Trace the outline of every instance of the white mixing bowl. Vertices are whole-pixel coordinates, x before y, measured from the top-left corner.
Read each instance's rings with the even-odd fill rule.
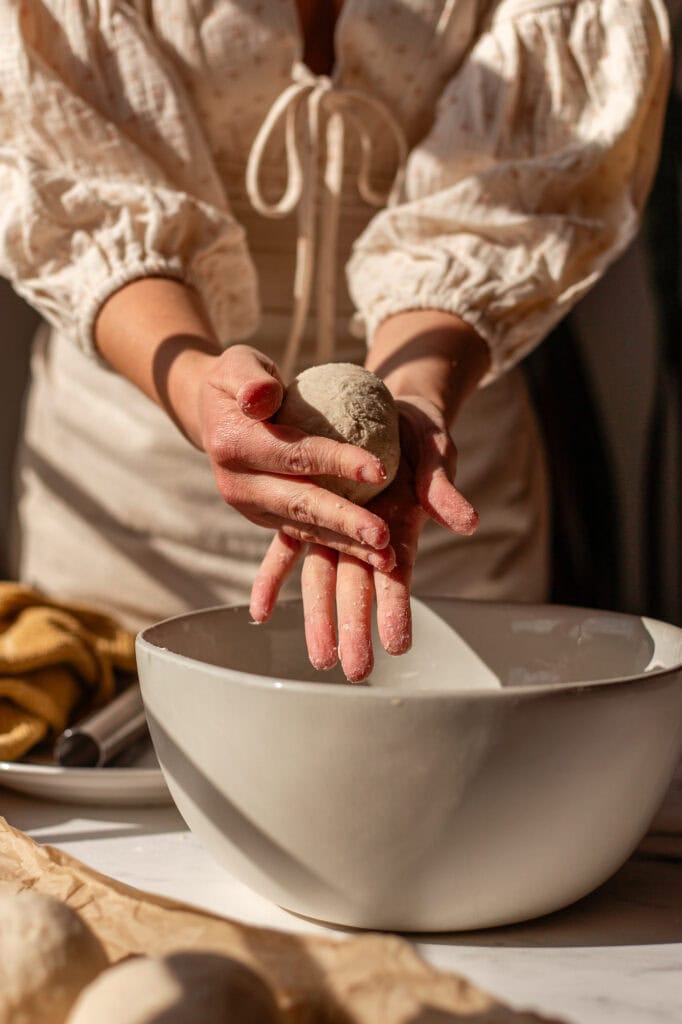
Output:
[[[307,662],[299,602],[281,605],[268,625],[252,626],[246,607],[216,608],[176,617],[145,630],[136,642],[139,674],[154,745],[173,798],[192,831],[231,873],[279,905],[307,916],[349,926],[400,931],[460,930],[511,923],[558,909],[590,892],[620,866],[643,835],[665,792],[682,747],[682,629],[645,618],[563,607],[497,604],[434,599],[427,605],[456,631],[446,665],[416,638],[413,652],[395,660],[377,651],[377,685],[351,686],[339,672],[319,674]]]

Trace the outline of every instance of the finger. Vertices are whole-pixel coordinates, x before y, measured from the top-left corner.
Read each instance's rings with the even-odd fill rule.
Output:
[[[218,478],[219,487],[226,501],[244,514],[268,525],[279,527],[286,522],[343,536],[364,547],[381,550],[388,545],[390,538],[389,528],[384,520],[371,511],[330,492],[314,483],[270,474],[245,474],[225,473],[225,479]]]
[[[277,526],[284,534],[291,538],[307,544],[316,544],[330,549],[340,554],[355,558],[371,568],[384,572],[390,572],[396,566],[396,555],[392,546],[388,546],[380,551],[375,550],[351,541],[329,531],[313,527],[302,527],[297,524],[281,523]]]
[[[396,656],[406,653],[410,649],[412,642],[412,626],[410,604],[410,586],[404,574],[398,569],[389,574],[375,573],[375,583],[377,602],[377,628],[382,645],[388,654]]]
[[[383,484],[386,479],[386,472],[380,460],[361,447],[319,436],[306,434],[296,428],[267,422],[263,434],[256,438],[250,436],[248,446],[241,455],[241,462],[249,468],[295,476],[330,476],[364,483]]]
[[[309,548],[304,558],[301,581],[304,615],[306,642],[311,663],[317,670],[329,670],[338,662],[337,642],[335,624],[335,598],[337,567],[337,555],[328,548],[314,545]]]
[[[458,489],[452,484],[443,468],[439,467],[429,472],[426,468],[419,473],[417,479],[417,493],[420,503],[426,512],[439,524],[456,533],[465,536],[470,536],[477,530],[479,519],[478,512]]]
[[[284,392],[284,388],[275,364],[261,353],[249,346],[235,344],[227,353],[219,368],[220,375],[215,384],[235,399],[242,413],[253,420],[264,420],[274,415],[281,404]]]
[[[282,585],[290,574],[303,550],[303,543],[277,531],[260,566],[252,587],[249,610],[254,621],[260,623],[267,621],[270,617]]]
[[[206,444],[216,472],[261,472],[286,476],[335,477],[361,482],[384,483],[386,476],[385,470],[380,461],[361,448],[329,439],[307,435],[293,428],[282,428],[272,423],[246,424],[238,411],[226,410],[213,434]]]
[[[338,560],[336,598],[339,639],[339,657],[345,674],[350,682],[360,682],[370,676],[374,663],[371,634],[371,618],[374,590],[371,570],[355,559],[341,554]]]
[[[418,500],[430,517],[449,530],[462,535],[472,535],[478,526],[478,513],[471,504],[452,483],[457,459],[456,449],[446,432],[437,431],[430,434],[426,439],[417,470],[415,484]]]
[[[410,603],[410,589],[414,564],[417,556],[418,540],[424,521],[424,516],[416,513],[402,519],[394,528],[394,542],[397,555],[397,566],[389,573],[376,572],[374,577],[377,605],[377,628],[382,645],[388,654],[396,656],[403,654],[412,646],[412,625]]]

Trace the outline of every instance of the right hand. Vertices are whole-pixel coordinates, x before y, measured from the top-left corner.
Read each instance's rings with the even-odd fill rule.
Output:
[[[378,516],[314,483],[314,476],[325,474],[357,481],[381,482],[386,476],[381,463],[364,449],[268,422],[280,406],[285,390],[274,362],[250,346],[234,345],[204,364],[198,389],[196,439],[208,456],[222,499],[252,522],[279,531],[295,541],[320,544],[352,556],[381,571],[390,572],[396,563],[386,522]]]

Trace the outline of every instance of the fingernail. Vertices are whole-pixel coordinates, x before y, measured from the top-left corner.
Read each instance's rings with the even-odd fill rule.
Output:
[[[411,636],[406,636],[404,637],[392,638],[385,643],[384,648],[389,655],[394,656],[399,656],[406,653],[412,647],[412,640]]]
[[[479,523],[479,514],[476,509],[472,509],[472,513],[468,525],[470,534],[473,534],[477,530]]]
[[[359,474],[359,481],[371,483],[382,483],[386,478],[386,471],[382,464],[377,461],[376,462],[363,465],[360,469]]]
[[[392,552],[388,553],[382,553],[371,553],[368,557],[368,563],[374,567],[385,572],[390,572],[395,568],[396,562],[395,556]]]
[[[383,551],[389,544],[391,537],[387,526],[378,527],[376,526],[361,526],[357,531],[357,537],[363,544],[367,544],[368,548],[374,548],[378,551]]]
[[[465,536],[469,536],[476,532],[479,521],[479,517],[478,512],[472,508],[469,512],[461,517],[458,532]]]
[[[339,660],[335,649],[334,652],[326,655],[309,655],[309,659],[313,667],[318,671],[329,671],[334,668],[338,661]]]

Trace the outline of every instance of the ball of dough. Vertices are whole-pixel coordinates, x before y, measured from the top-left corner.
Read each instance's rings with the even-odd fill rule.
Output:
[[[276,1024],[280,1019],[275,1001],[265,982],[246,966],[225,956],[199,952],[181,952],[163,958],[137,957],[124,961],[106,971],[82,992],[68,1019],[68,1024],[154,1024],[161,1021],[166,1024]]]
[[[362,447],[380,459],[386,471],[386,480],[380,484],[358,482],[338,477],[319,476],[314,479],[322,486],[358,504],[365,504],[384,489],[395,477],[400,457],[398,412],[392,396],[381,379],[358,365],[343,363],[331,363],[309,368],[296,377],[288,387],[275,421],[304,431]]]
[[[101,943],[79,915],[64,903],[40,893],[26,892],[0,897],[0,1024],[62,1024],[80,991],[107,966],[108,960]]]

